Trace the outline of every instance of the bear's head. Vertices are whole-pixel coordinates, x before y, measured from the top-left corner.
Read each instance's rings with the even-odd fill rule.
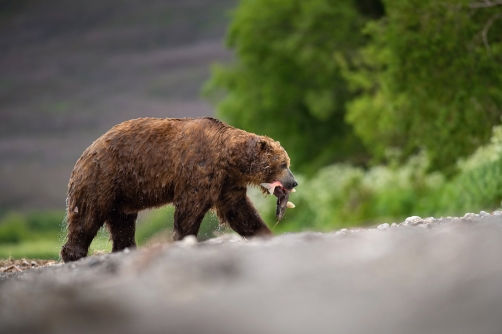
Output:
[[[265,193],[271,189],[266,187],[262,184],[271,184],[275,185],[278,192],[288,192],[298,185],[297,181],[290,170],[290,160],[287,153],[280,143],[266,136],[256,136],[247,142],[247,146],[248,158],[244,166],[242,171],[246,173],[249,177],[249,183],[256,186],[261,185],[261,190]]]
[[[287,153],[280,143],[266,136],[251,135],[246,133],[233,139],[235,144],[230,151],[230,159],[233,166],[237,167],[240,173],[240,179],[248,185],[260,186],[261,191],[265,194],[274,194],[277,198],[277,204],[276,215],[279,220],[283,217],[290,193],[295,191],[294,189],[298,184],[294,176],[290,170],[290,160]]]
[[[290,170],[290,160],[287,153],[280,143],[266,136],[251,135],[247,133],[234,139],[234,144],[229,152],[230,164],[236,167],[240,171],[242,180],[249,185],[259,186],[263,184],[273,184],[279,186],[280,189],[290,191],[299,184],[298,183]],[[268,188],[261,186],[261,190],[266,193]]]

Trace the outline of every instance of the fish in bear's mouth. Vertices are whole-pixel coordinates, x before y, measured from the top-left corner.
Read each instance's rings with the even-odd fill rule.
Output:
[[[276,218],[280,221],[284,216],[287,207],[290,208],[294,208],[295,206],[294,204],[288,201],[290,193],[296,191],[294,188],[287,190],[280,181],[275,181],[271,183],[262,183],[261,186],[265,188],[270,194],[274,194],[277,198],[276,211]]]

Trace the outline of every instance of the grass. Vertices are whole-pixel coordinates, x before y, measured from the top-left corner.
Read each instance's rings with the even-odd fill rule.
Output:
[[[9,258],[16,259],[24,258],[37,259],[44,259],[59,260],[59,253],[64,242],[58,229],[50,233],[46,233],[42,235],[37,235],[33,232],[29,233],[27,238],[19,242],[13,243],[0,243],[0,259],[5,259]],[[97,236],[93,241],[89,250],[89,254],[99,251],[111,252],[111,242],[109,242],[108,232],[101,228]]]
[[[59,260],[59,252],[61,248],[61,244],[56,240],[40,240],[36,241],[23,242],[15,244],[0,244],[0,258],[3,259],[13,258],[14,259],[26,258],[35,259],[46,259]]]
[[[63,221],[64,211],[41,211],[24,213],[16,212],[4,212],[0,217],[0,259],[18,259],[22,258],[59,260],[59,253],[65,241],[65,227]],[[136,240],[139,247],[143,246],[158,235],[165,235],[168,241],[173,225],[174,208],[170,205],[163,208],[144,212],[137,221]],[[98,252],[111,252],[112,246],[109,233],[104,226],[99,231],[89,248],[89,255]],[[199,240],[203,241],[215,236],[214,232],[219,230],[218,219],[210,212],[205,218],[199,232]]]

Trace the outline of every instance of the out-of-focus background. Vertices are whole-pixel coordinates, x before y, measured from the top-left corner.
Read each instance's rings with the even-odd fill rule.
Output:
[[[120,121],[140,117],[182,117],[215,116],[235,126],[279,140],[288,152],[300,185],[290,199],[297,205],[275,228],[275,233],[309,230],[326,230],[396,221],[412,215],[439,217],[500,208],[502,193],[502,2],[478,0],[308,0],[146,0],[142,1],[0,0],[0,257],[56,258],[64,237],[64,209],[67,183],[75,161],[91,142]],[[138,222],[137,240],[140,245],[168,240],[172,226],[172,207],[143,213]],[[270,227],[274,226],[275,201],[251,191],[252,198]],[[207,215],[199,238],[210,238],[218,229],[215,217]],[[102,231],[90,251],[111,249],[106,232]]]

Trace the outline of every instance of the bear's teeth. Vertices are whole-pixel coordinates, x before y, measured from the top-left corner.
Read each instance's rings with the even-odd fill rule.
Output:
[[[286,205],[287,208],[295,208],[295,205],[291,202],[288,201]]]
[[[267,189],[270,194],[273,194],[276,186],[278,185],[274,185],[270,183],[263,183],[260,185]]]
[[[292,188],[294,189],[291,189],[292,194],[293,193],[296,192],[296,189]]]
[[[271,196],[274,192],[275,187],[273,187],[269,184],[271,183],[264,183],[260,184],[262,187],[267,189],[270,195],[271,193]]]

